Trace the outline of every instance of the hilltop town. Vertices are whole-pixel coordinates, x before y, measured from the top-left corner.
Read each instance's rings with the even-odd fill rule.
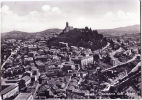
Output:
[[[68,22],[67,22],[65,27],[59,35],[54,35],[48,38],[44,38],[26,39],[28,40],[20,39],[2,38],[1,46],[2,51],[1,58],[2,63],[1,70],[1,95],[3,100],[22,100],[34,100],[58,98],[67,99],[119,99],[117,98],[125,99],[127,98],[136,99],[140,98],[141,92],[141,56],[140,39],[129,39],[134,36],[128,37],[127,35],[114,37],[105,37],[96,30],[86,27],[81,29],[70,26]]]

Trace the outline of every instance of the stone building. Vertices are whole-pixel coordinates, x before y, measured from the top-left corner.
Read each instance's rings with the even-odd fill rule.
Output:
[[[66,33],[70,31],[71,30],[73,30],[73,27],[68,25],[70,24],[67,22],[66,21],[66,26],[64,30],[62,30]]]

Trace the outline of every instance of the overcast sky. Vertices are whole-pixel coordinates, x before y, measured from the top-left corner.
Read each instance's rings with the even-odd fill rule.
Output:
[[[6,32],[15,30],[29,32],[36,32],[45,30],[51,28],[58,28],[63,29],[65,26],[65,22],[67,22],[68,21],[71,26],[78,28],[83,28],[86,26],[90,27],[93,29],[108,29],[127,26],[131,25],[140,24],[140,4],[139,0],[59,0],[50,0],[46,1],[27,1],[21,2],[23,1],[17,1],[13,2],[9,1],[2,2],[1,10],[2,18],[2,32]]]

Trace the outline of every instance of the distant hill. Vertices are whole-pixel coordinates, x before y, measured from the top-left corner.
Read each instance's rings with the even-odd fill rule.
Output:
[[[140,33],[140,25],[132,25],[134,26],[129,26],[116,28],[112,29],[102,29],[98,30],[98,33],[103,34],[105,36],[119,36],[127,34],[131,34]]]
[[[34,35],[26,32],[16,31],[12,31],[10,32],[2,33],[1,36],[3,40],[3,38],[14,39],[22,39],[27,38],[27,39],[34,36]]]
[[[36,38],[41,37],[50,38],[48,37],[52,37],[54,36],[52,35],[57,36],[63,31],[60,29],[54,28],[52,29],[48,29],[44,31],[34,33],[36,34],[35,37]]]
[[[48,29],[44,31],[39,32],[35,32],[31,33],[18,31],[14,31],[3,33],[1,34],[2,40],[3,38],[16,39],[27,39],[38,38],[43,37],[48,38],[53,36],[54,35],[58,35],[63,31],[60,29],[55,28],[53,29]]]

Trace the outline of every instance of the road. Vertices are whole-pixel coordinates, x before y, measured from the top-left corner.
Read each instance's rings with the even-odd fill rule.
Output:
[[[3,68],[3,67],[7,62],[12,55],[12,52],[11,54],[2,65],[1,68],[2,70]]]
[[[124,49],[120,47],[120,48],[112,52],[111,55],[113,56],[118,52],[122,52]]]
[[[37,90],[38,90],[40,86],[39,82],[36,87],[35,92],[33,94],[34,99],[35,98],[37,94]]]
[[[63,90],[66,90],[67,89],[69,84],[71,80],[71,75],[69,79],[69,80],[66,86]]]
[[[108,70],[112,69],[119,66],[129,63],[133,61],[138,57],[136,56],[140,56],[140,54],[135,55],[132,59],[131,59],[126,62],[123,62],[120,64],[107,69],[101,71],[104,72]]]
[[[13,53],[17,51],[14,51],[17,50],[21,47],[18,46],[12,53],[11,51],[11,54],[2,65],[1,68],[2,69],[9,59],[13,54]]]
[[[106,49],[109,45],[110,47],[110,43],[108,41],[106,46],[102,48],[102,50]]]

